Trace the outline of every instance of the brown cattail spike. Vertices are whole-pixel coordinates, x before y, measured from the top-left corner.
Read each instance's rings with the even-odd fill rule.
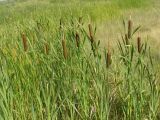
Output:
[[[88,25],[89,31],[89,35],[91,43],[95,42],[94,41],[94,36],[92,26],[91,24]]]
[[[132,31],[133,23],[131,20],[131,18],[128,22],[128,39],[131,39],[132,35]]]
[[[48,43],[45,43],[45,44],[44,48],[45,46],[44,50],[45,48],[45,52],[48,56],[49,52],[49,47]]]
[[[79,49],[80,46],[80,37],[77,31],[76,34],[76,44]]]
[[[25,53],[28,49],[27,40],[27,39],[25,34],[23,32],[22,34],[22,41]]]
[[[137,40],[138,52],[141,53],[141,37],[138,37]]]
[[[59,29],[62,30],[62,17],[59,22],[59,26],[60,24]]]
[[[67,59],[67,49],[65,37],[63,37],[62,41],[63,53],[64,58]]]
[[[108,51],[106,51],[106,66],[108,69],[111,64],[112,63],[111,56],[110,46],[108,42]]]

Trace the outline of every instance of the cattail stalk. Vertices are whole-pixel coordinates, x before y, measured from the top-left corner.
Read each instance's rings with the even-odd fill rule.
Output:
[[[129,40],[127,34],[125,34],[125,39],[126,45],[129,45]]]
[[[128,21],[128,39],[131,39],[132,35],[132,31],[133,23],[131,19]]]
[[[76,37],[75,35],[76,39],[76,45],[79,49],[80,45],[80,37],[77,31],[76,33]]]
[[[25,53],[28,49],[27,40],[27,38],[26,36],[23,32],[22,34],[22,41]]]
[[[67,59],[67,49],[65,37],[63,37],[62,41],[63,53],[64,58]]]
[[[139,37],[138,36],[137,41],[138,53],[141,53],[141,37]]]

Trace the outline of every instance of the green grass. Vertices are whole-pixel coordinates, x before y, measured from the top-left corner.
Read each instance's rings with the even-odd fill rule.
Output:
[[[122,2],[118,0],[109,1],[105,1],[101,0],[102,1],[96,1],[96,0],[91,2],[87,1],[84,1],[74,0],[70,2],[58,1],[54,0],[52,1],[43,1],[35,2],[37,1],[27,2],[21,2],[18,4],[14,4],[14,3],[7,5],[1,10],[0,14],[3,16],[6,16],[6,14],[12,18],[16,21],[20,19],[20,20],[29,19],[33,20],[31,19],[39,18],[39,16],[49,16],[56,21],[57,20],[58,20],[62,17],[70,18],[71,15],[75,17],[83,16],[87,18],[90,17],[96,22],[97,21],[102,21],[116,17],[121,15],[121,12],[123,12],[123,9],[141,8],[149,6],[149,2],[150,4],[152,2],[149,0],[146,1],[140,0],[137,3],[137,0],[132,0],[130,1],[126,0],[123,2]],[[16,19],[13,17],[19,17]],[[4,19],[6,17],[2,18]]]
[[[124,24],[125,31],[121,33],[123,39],[117,41],[117,45],[113,48],[109,45],[104,48],[100,45],[100,41],[96,39],[96,27],[93,25],[89,35],[88,25],[90,18],[98,24],[104,21],[117,19],[126,9],[143,9],[144,6],[149,7],[147,2],[140,0],[138,5],[136,0],[129,1],[124,0],[124,4],[117,0],[113,1],[86,1],[73,1],[65,4],[55,0],[52,1],[9,3],[0,8],[0,15],[6,17],[0,18],[0,38],[1,42],[0,49],[0,120],[10,120],[14,119],[23,120],[80,120],[113,120],[141,120],[145,119],[152,120],[156,120],[160,119],[159,112],[160,114],[159,105],[160,101],[159,80],[157,64],[159,64],[158,59],[154,55],[152,51],[152,46],[142,41],[140,54],[137,49],[137,31],[128,39],[130,43],[126,44],[124,38],[127,31],[127,24]],[[77,22],[80,15],[84,17],[82,23]],[[64,51],[63,47],[67,48],[67,58],[64,57]],[[62,40],[67,43],[62,47]],[[78,33],[80,39],[76,38],[76,33]],[[79,47],[75,46],[78,40]],[[61,27],[59,24],[62,19]],[[11,8],[6,6],[14,6]],[[22,33],[24,34],[22,38]]]

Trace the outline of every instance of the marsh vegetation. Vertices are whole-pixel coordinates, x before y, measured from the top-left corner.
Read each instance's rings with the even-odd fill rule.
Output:
[[[20,1],[10,2],[0,5],[0,83],[0,120],[55,120],[160,120],[160,81],[159,70],[160,60],[158,48],[157,35],[152,33],[158,33],[157,26],[159,15],[155,14],[155,8],[158,12],[158,1],[154,0],[123,0],[123,2],[119,0],[97,1],[87,0],[74,0],[70,1],[62,0],[46,0],[38,1],[34,0],[30,1]],[[143,14],[146,10],[151,9],[150,13]],[[150,32],[152,25],[155,32]],[[149,18],[141,22],[142,19]]]

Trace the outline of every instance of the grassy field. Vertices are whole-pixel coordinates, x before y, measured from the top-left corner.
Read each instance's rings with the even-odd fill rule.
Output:
[[[160,118],[160,63],[160,55],[159,50],[160,43],[158,40],[160,36],[159,31],[160,16],[159,1],[157,0],[66,0],[18,0],[15,2],[10,2],[0,3],[0,94],[0,120],[91,120],[159,120]]]

